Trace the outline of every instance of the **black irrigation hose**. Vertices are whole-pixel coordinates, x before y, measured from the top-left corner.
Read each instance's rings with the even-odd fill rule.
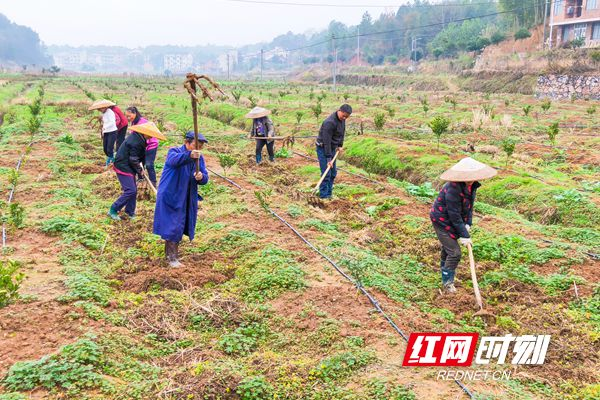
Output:
[[[207,169],[208,171],[213,174],[217,176],[226,181],[237,188],[243,191],[244,189],[236,183],[229,179],[224,176],[221,175],[208,168]]]
[[[17,177],[14,178],[18,180],[18,173],[24,159],[28,153],[28,149],[36,142],[31,140],[27,145],[21,156],[18,161],[15,170]],[[13,184],[7,200],[7,206],[11,205],[14,195],[16,188],[17,184],[16,180]],[[2,224],[2,248],[4,249],[6,246],[6,241],[7,237],[6,230],[6,220]]]
[[[382,186],[382,182],[366,177],[363,175],[346,170],[341,168],[336,168],[341,171],[360,178],[370,182],[375,183]],[[292,153],[295,154],[309,160],[314,161],[318,161],[318,159],[316,159],[307,155],[299,153],[295,151]]]
[[[309,247],[329,263],[336,271],[357,288],[360,292],[364,294],[375,308],[398,334],[408,343],[408,337],[404,331],[396,325],[396,324],[386,312],[382,308],[376,298],[361,285],[354,280],[346,273],[332,260],[309,241],[305,237],[283,218],[265,204],[262,204],[263,208],[270,213],[286,226]],[[474,395],[462,382],[455,378],[454,381],[460,388],[460,389],[472,399]],[[230,183],[241,190],[246,191],[242,187],[229,179],[211,171],[214,174]]]

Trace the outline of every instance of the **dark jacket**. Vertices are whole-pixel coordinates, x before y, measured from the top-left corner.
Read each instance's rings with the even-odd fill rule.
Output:
[[[180,242],[184,234],[188,236],[190,240],[194,238],[198,207],[198,201],[203,199],[198,193],[198,185],[204,185],[208,183],[209,177],[203,156],[200,160],[200,171],[203,175],[202,180],[198,181],[194,178],[196,161],[190,157],[191,152],[183,146],[175,148],[171,148],[168,152],[158,187],[153,228],[153,232],[165,240]]]
[[[475,200],[477,188],[481,186],[479,182],[474,182],[470,188],[463,182],[447,182],[441,190],[430,211],[430,216],[432,223],[448,232],[449,236],[454,239],[458,239],[458,237],[469,238],[470,236],[465,226],[466,224],[472,225],[473,204]]]
[[[343,147],[345,132],[345,121],[341,121],[338,117],[336,111],[326,118],[322,124],[316,142],[317,146],[322,146],[325,151],[325,155],[328,161],[332,159],[337,148],[339,147]]]
[[[118,150],[114,162],[114,166],[116,169],[125,173],[134,175],[136,173],[142,176],[142,163],[145,157],[146,143],[144,136],[135,132],[128,136]]]

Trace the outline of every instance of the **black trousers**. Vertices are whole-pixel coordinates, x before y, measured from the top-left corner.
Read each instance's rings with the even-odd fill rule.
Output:
[[[275,142],[273,141],[269,142],[268,144],[268,140],[260,139],[256,139],[256,162],[259,163],[262,161],[262,150],[265,145],[266,145],[270,161],[274,161],[275,156],[274,153],[274,146]]]
[[[116,153],[121,145],[124,141],[125,140],[128,127],[129,126],[125,126],[117,131],[116,140],[116,146],[115,153]]]
[[[118,131],[114,131],[112,132],[105,132],[103,135],[103,149],[106,156],[112,158],[114,157],[114,149]]]

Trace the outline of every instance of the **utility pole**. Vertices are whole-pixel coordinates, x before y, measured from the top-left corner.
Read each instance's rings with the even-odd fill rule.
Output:
[[[336,36],[332,35],[332,40],[334,56],[333,78],[333,91],[336,92],[337,88],[337,57],[337,49],[336,44],[335,37]]]
[[[549,5],[549,0],[546,0],[545,3],[544,11],[543,24],[543,32],[542,45],[542,49],[545,49],[546,45],[546,31],[547,27],[546,26],[548,9]]]
[[[263,76],[264,62],[264,49],[261,49],[260,62],[260,77],[261,81],[263,80]]]
[[[360,27],[358,27],[357,30],[357,65],[360,65]]]
[[[553,30],[554,26],[553,27],[554,19],[554,11],[555,5],[553,8],[552,1],[550,5],[551,13],[550,23],[549,38],[549,49],[552,49],[553,34]],[[560,1],[558,0],[553,0],[556,1]]]

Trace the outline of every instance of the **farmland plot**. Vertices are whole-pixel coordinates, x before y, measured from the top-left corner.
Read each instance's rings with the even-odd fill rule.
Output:
[[[112,222],[104,215],[120,190],[113,172],[104,170],[100,133],[86,125],[92,115],[86,109],[92,98],[110,98],[122,106],[135,105],[167,134],[169,141],[160,145],[157,163],[159,173],[168,147],[178,145],[192,124],[189,100],[178,79],[57,78],[53,79],[14,78],[0,88],[7,109],[0,135],[2,201],[14,187],[14,206],[1,205],[8,236],[0,269],[19,290],[0,307],[2,398],[48,398],[435,399],[468,397],[455,382],[436,380],[436,369],[401,367],[406,343],[361,293],[265,208],[283,218],[357,283],[375,296],[384,311],[405,332],[476,332],[487,335],[551,334],[552,338],[545,366],[516,368],[510,381],[462,381],[478,399],[595,399],[599,394],[600,293],[598,274],[600,246],[600,144],[597,134],[600,121],[590,101],[543,104],[527,96],[439,92],[347,86],[333,93],[329,87],[275,83],[223,83],[227,96],[200,106],[200,125],[210,142],[205,154],[209,169],[235,182],[242,190],[213,175],[203,191],[196,240],[182,245],[184,269],[166,269],[162,241],[152,234],[153,203],[150,197],[140,200],[136,220]],[[439,173],[466,154],[500,169],[499,176],[484,184],[479,192],[473,234],[474,249],[484,301],[496,318],[477,317],[468,270],[463,261],[458,271],[458,293],[453,297],[439,293],[438,244],[428,218],[429,206],[440,185]],[[313,142],[321,120],[345,101],[354,107],[340,164],[349,173],[339,172],[332,203],[306,202],[319,176]],[[278,136],[296,136],[292,149],[279,147],[275,164],[254,165],[254,143],[244,138],[249,127],[243,116],[254,103],[272,110]],[[437,139],[429,127],[432,118],[448,118],[449,126]],[[40,129],[32,136],[32,104],[41,98]],[[220,166],[223,153],[236,161],[226,171]]]

